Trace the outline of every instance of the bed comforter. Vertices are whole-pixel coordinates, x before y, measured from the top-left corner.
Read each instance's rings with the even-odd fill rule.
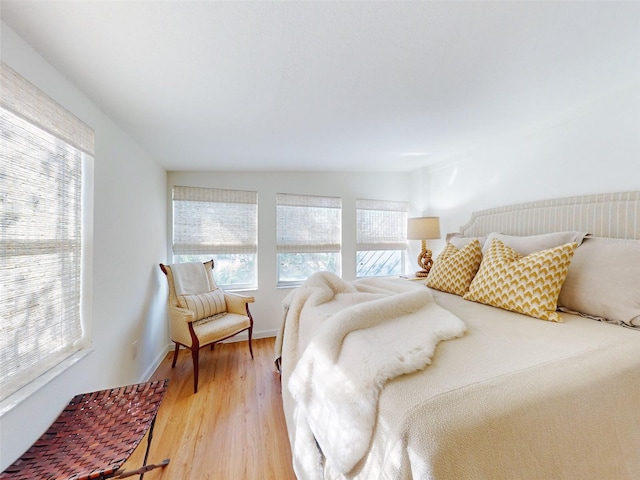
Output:
[[[287,314],[276,348],[282,366],[283,400],[296,471],[299,479],[314,478],[307,465],[310,451],[315,451],[320,460],[318,477],[329,479],[533,479],[638,479],[640,474],[640,332],[563,313],[563,323],[551,323],[464,300],[454,295],[428,290],[438,305],[462,321],[467,329],[462,337],[439,342],[424,368],[387,379],[378,394],[372,434],[361,458],[347,471],[328,459],[317,446],[313,436],[297,423],[304,417],[300,403],[291,393],[291,377],[307,348],[323,325],[345,307],[334,298],[297,306],[295,315]],[[328,430],[341,429],[340,425],[325,422]],[[372,343],[368,349],[375,352],[378,346]]]

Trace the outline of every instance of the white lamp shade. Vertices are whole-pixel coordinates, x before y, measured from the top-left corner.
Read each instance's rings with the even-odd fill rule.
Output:
[[[407,238],[410,240],[418,240],[437,239],[441,238],[440,230],[439,217],[419,217],[415,218],[409,218],[407,228]]]

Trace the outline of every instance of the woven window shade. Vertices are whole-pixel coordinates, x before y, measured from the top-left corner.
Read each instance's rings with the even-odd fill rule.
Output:
[[[301,253],[340,252],[341,244],[341,199],[336,197],[326,197],[290,194],[277,194],[276,198],[277,208],[277,243],[276,248],[278,253]]]
[[[42,130],[58,138],[63,142],[91,156],[95,155],[94,148],[94,133],[92,129],[13,70],[3,62],[0,71],[0,94],[3,107],[22,117]]]
[[[173,255],[200,254],[237,254],[244,253],[255,254],[257,250],[257,192],[193,187],[173,186]]]
[[[357,234],[356,238],[358,251],[380,250],[407,250],[406,233],[408,202],[386,201],[363,199],[356,199],[356,208]]]
[[[0,79],[0,238],[0,352],[0,400],[5,398],[79,350],[83,331],[81,313],[82,257],[82,188],[83,164],[93,152],[93,131],[7,66],[2,64]]]

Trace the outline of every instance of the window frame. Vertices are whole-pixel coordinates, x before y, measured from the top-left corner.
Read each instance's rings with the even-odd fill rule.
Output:
[[[371,199],[356,199],[356,278],[367,278],[402,275],[406,273],[408,266],[407,257],[408,245],[406,233],[409,202]],[[358,275],[359,269],[358,258],[361,252],[375,252],[378,251],[386,251],[401,252],[401,263],[400,272],[389,275]],[[378,222],[384,221],[384,217],[376,221],[375,216],[382,217],[386,216],[391,218],[400,230],[386,228],[389,224],[383,225],[382,236],[377,235],[372,231],[379,232]],[[368,220],[372,221],[369,228],[362,228],[362,224]],[[373,215],[367,215],[363,212],[374,212]]]
[[[74,318],[79,324],[66,339],[65,347],[53,356],[45,354],[25,369],[20,370],[13,377],[27,376],[21,381],[12,381],[9,376],[5,379],[11,388],[3,387],[3,395],[0,401],[0,417],[92,351],[92,275],[93,249],[94,133],[92,129],[3,62],[0,65],[0,107],[6,114],[6,133],[24,131],[28,139],[40,139],[50,145],[49,149],[56,148],[60,157],[47,156],[47,162],[68,158],[62,152],[72,150],[80,172],[71,175],[79,184],[78,200],[80,211],[71,243],[77,245],[77,262],[72,268],[76,273],[72,282],[73,288],[79,290],[79,295],[72,308],[59,311],[58,319]],[[25,257],[29,245],[36,246],[40,255],[59,255],[59,241],[39,239],[45,230],[30,233],[24,226],[17,232],[5,231],[0,241],[10,242],[18,236],[24,239],[26,249],[3,249],[8,267],[14,258]],[[10,168],[11,160],[31,158],[34,166],[38,161],[38,152],[49,151],[41,146],[36,150],[9,150],[9,136],[1,135],[4,145],[3,152],[9,161],[5,165]],[[41,174],[43,181],[41,189],[51,189],[53,183],[57,192],[65,190],[67,175],[58,179]],[[44,211],[52,214],[43,216],[36,221],[53,220],[61,225],[67,225],[58,208]],[[17,169],[11,169],[12,173],[3,176],[7,183],[5,187],[21,178]],[[60,280],[56,281],[52,271],[47,270],[48,280],[62,286],[68,277],[60,270]],[[24,312],[31,312],[34,318],[30,325],[37,324],[43,314],[29,306]],[[0,205],[7,215],[17,204],[3,201]],[[41,277],[42,271],[31,279],[37,288],[45,282],[36,283]],[[29,182],[35,181],[38,177],[34,175],[28,177]],[[77,212],[75,203],[70,210]],[[12,322],[6,316],[7,326]],[[30,144],[26,140],[22,146]]]
[[[219,265],[223,262],[217,260],[218,255],[252,255],[252,279],[247,282],[240,282],[228,283],[220,280],[220,274],[215,275],[216,270],[214,265],[214,277],[219,287],[232,291],[253,290],[258,289],[258,195],[255,191],[174,185],[172,189],[172,219],[171,228],[172,262],[181,256],[191,256],[190,261],[207,261],[213,259],[215,265]],[[233,243],[238,236],[230,237],[223,223],[212,222],[204,223],[208,219],[215,218],[211,215],[206,215],[205,208],[215,209],[217,205],[234,205],[230,208],[244,209],[241,205],[245,205],[247,210],[252,210],[251,217],[242,217],[237,214],[233,215],[229,212],[218,212],[217,215],[230,215],[229,223],[242,231],[240,236],[244,239],[239,243]],[[180,214],[176,212],[176,202],[185,202],[184,208],[188,208],[186,202],[192,202],[201,205],[202,214],[199,231],[176,231],[176,221]],[[224,240],[219,243],[207,240],[215,234]],[[195,244],[189,243],[194,234],[202,241]],[[184,222],[188,219],[179,218]]]
[[[342,230],[342,197],[284,193],[276,193],[276,288],[288,288],[300,285],[305,279],[289,280],[282,280],[281,255],[335,254],[336,275],[341,276]],[[317,209],[318,215],[314,218],[319,221],[317,230],[306,229],[304,233],[297,234],[309,223],[310,209]],[[312,231],[318,233],[317,237],[313,238],[309,235]],[[285,210],[289,210],[289,215],[284,215]]]

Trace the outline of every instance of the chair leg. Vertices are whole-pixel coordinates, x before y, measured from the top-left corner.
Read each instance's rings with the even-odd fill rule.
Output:
[[[194,329],[193,322],[189,322],[188,327],[190,334],[192,343],[190,347],[192,356],[194,373],[194,394],[197,393],[198,384],[199,362],[199,353],[200,345],[199,340],[196,334]]]
[[[199,366],[199,347],[197,346],[192,346],[191,350],[193,362],[194,376],[194,394],[197,393],[198,386]]]
[[[252,347],[252,330],[253,326],[251,326],[248,331],[248,340],[251,357],[253,359],[254,357]]]
[[[175,347],[173,359],[172,364],[172,368],[175,368],[176,363],[180,347],[178,343],[175,343]]]

